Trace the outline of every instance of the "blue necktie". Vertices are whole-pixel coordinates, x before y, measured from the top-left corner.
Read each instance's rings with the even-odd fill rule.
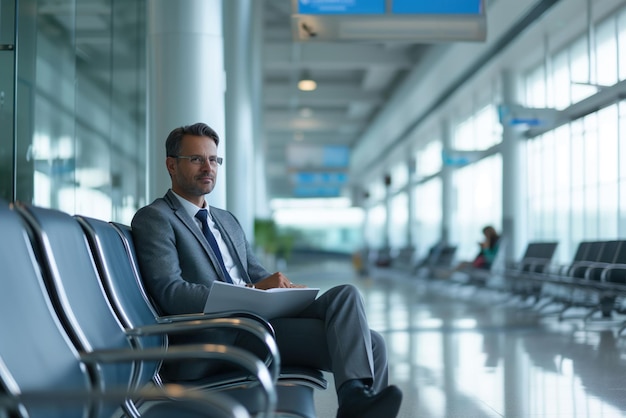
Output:
[[[224,276],[225,282],[233,284],[233,282],[225,266],[222,255],[217,242],[215,238],[210,229],[207,221],[208,213],[206,209],[201,209],[195,214],[196,218],[200,220],[202,224],[202,231],[205,237],[218,260]]]

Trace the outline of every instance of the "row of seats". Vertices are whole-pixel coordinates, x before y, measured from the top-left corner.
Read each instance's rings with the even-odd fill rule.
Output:
[[[415,248],[409,247],[394,251],[389,248],[377,250],[372,249],[368,250],[364,250],[364,257],[367,263],[366,271],[374,276],[405,275],[415,275],[419,277],[424,277],[435,276],[442,270],[450,269],[455,258],[457,246],[443,243],[437,243],[431,247],[426,255],[420,259]]]
[[[453,269],[450,257],[443,257],[443,261],[439,261],[443,253],[454,254],[454,247],[445,247],[443,251],[434,251],[435,247],[430,251],[426,261],[404,269],[404,277],[425,277],[429,279],[446,278],[448,283],[476,288],[487,288],[532,302],[542,308],[556,307],[548,313],[557,313],[561,320],[571,308],[584,308],[588,310],[583,319],[588,319],[599,312],[605,318],[611,317],[613,313],[626,313],[626,264],[626,240],[588,241],[580,243],[571,261],[563,266],[552,262],[559,242],[532,242],[528,244],[520,260],[515,262],[508,262],[505,258],[506,239],[502,238],[498,254],[489,270],[464,266],[461,272]],[[379,271],[378,276],[392,276],[391,270]],[[426,274],[419,274],[418,266],[423,269],[427,265]],[[393,270],[394,260],[390,259],[389,265]],[[618,333],[626,329],[626,322]]]
[[[86,217],[72,216],[56,210],[0,201],[0,259],[2,283],[0,302],[0,416],[37,417],[221,417],[280,416],[315,417],[313,389],[325,389],[326,383],[320,370],[282,368],[271,325],[253,314],[244,312],[228,312],[219,316],[193,315],[161,316],[144,290],[134,254],[131,231],[129,227]],[[168,334],[196,332],[208,329],[229,329],[235,332],[249,333],[263,342],[267,355],[263,358],[233,346],[206,344],[168,346]],[[158,372],[163,361],[197,359],[231,365],[230,371],[207,377],[201,384],[163,383]]]
[[[528,244],[524,254],[519,262],[506,265],[504,269],[490,272],[496,278],[495,282],[501,285],[500,289],[531,302],[531,307],[546,315],[557,315],[559,320],[565,319],[567,312],[574,308],[583,308],[586,312],[581,318],[586,321],[600,313],[603,319],[611,318],[614,313],[626,313],[622,303],[626,296],[626,241],[618,240],[588,241],[580,242],[571,261],[565,264],[553,263],[553,257],[558,246],[558,242],[533,242]],[[618,332],[619,336],[626,328],[626,320]]]
[[[524,282],[534,290],[532,294],[538,301],[542,300],[545,306],[560,305],[556,311],[561,319],[570,308],[581,307],[589,309],[587,319],[599,311],[606,318],[611,317],[612,313],[616,311],[622,313],[623,309],[618,302],[626,296],[626,241],[620,240],[609,240],[607,241],[587,241],[579,243],[576,251],[571,261],[564,265],[549,264],[540,271],[535,272],[531,271],[521,272],[514,276],[518,281]]]

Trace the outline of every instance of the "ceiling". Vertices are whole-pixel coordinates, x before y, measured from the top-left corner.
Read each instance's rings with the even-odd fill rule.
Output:
[[[263,21],[263,117],[268,198],[350,196],[348,165],[344,160],[349,160],[351,152],[389,100],[403,84],[404,80],[436,43],[417,42],[415,37],[386,36],[386,40],[337,41],[327,39],[320,30],[320,40],[306,41],[294,41],[292,18],[297,0],[264,0]],[[107,62],[100,64],[99,59],[110,56],[106,42],[112,13],[110,0],[81,0],[79,9],[73,11],[67,3],[50,0],[39,2],[40,24],[49,24],[51,33],[61,26],[71,35],[74,24],[76,49],[83,61],[90,64],[91,76],[106,86],[109,80]],[[124,17],[118,25],[129,31],[129,45],[135,45],[142,40],[133,30],[137,15],[142,13],[130,3],[123,3],[124,9],[116,8],[116,20]],[[378,22],[370,20],[364,25],[369,30],[376,27],[389,33],[396,27],[408,27],[406,22]],[[306,71],[317,83],[317,90],[305,92],[297,90],[297,81]],[[440,35],[450,34],[449,26],[441,25],[430,16],[420,24],[431,33],[438,30]],[[133,48],[118,48],[113,52],[130,55]],[[125,91],[130,95],[134,94],[132,76]],[[416,39],[429,39],[423,34]],[[74,11],[81,19],[73,19]],[[123,74],[116,74],[117,83]],[[414,20],[407,23],[415,28]],[[118,61],[126,59],[124,54]]]
[[[287,154],[292,151],[310,153],[318,146],[333,145],[353,147],[369,124],[409,71],[421,58],[430,46],[408,41],[369,41],[363,42],[323,41],[307,42],[295,41],[292,32],[293,3],[286,0],[265,0],[263,65],[264,69],[263,103],[268,183],[268,193],[271,197],[284,197],[331,196],[336,190],[332,187],[311,187],[307,189],[297,188],[293,181],[295,173],[301,170],[291,164]],[[304,92],[298,90],[297,83],[302,73],[307,73],[318,83],[315,91]],[[328,172],[347,171],[339,167],[325,168],[312,165],[303,169],[308,173],[324,174]],[[344,187],[340,192],[347,193]]]

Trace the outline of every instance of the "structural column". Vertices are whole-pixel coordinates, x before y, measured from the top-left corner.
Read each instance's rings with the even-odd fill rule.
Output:
[[[165,193],[171,184],[165,165],[165,141],[170,131],[176,127],[201,122],[208,123],[223,139],[225,130],[224,113],[224,95],[225,85],[224,74],[221,0],[147,0],[147,7],[147,112],[148,116],[147,139],[147,197],[149,202]],[[209,204],[218,207],[226,207],[226,172],[220,167],[216,186],[208,199]],[[218,152],[229,162],[225,147],[221,143]]]
[[[228,174],[227,208],[237,217],[248,237],[253,238],[254,212],[254,187],[255,181],[254,162],[253,98],[251,69],[252,65],[252,0],[229,0],[224,2],[225,42],[225,59],[227,79],[226,84],[226,144],[230,157],[224,167]]]
[[[452,213],[454,206],[455,192],[452,180],[453,168],[444,162],[442,168],[442,211],[441,240],[446,243],[450,243],[450,235],[452,220]],[[445,152],[452,148],[452,138],[450,126],[450,122],[447,120],[443,120],[441,127],[443,148]]]
[[[264,98],[263,85],[263,75],[264,27],[264,18],[265,0],[254,0],[252,3],[252,48],[251,55],[252,61],[250,66],[252,89],[253,113],[253,150],[255,161],[254,183],[255,187],[254,192],[255,216],[262,219],[268,219],[271,215],[267,192],[266,153],[267,148],[263,118],[263,102]]]
[[[17,63],[16,56],[16,40],[15,31],[17,24],[17,1],[0,1],[0,198],[10,201],[17,200],[16,183],[16,156],[15,149],[17,145],[15,134],[16,74]],[[33,198],[23,200],[30,202]]]
[[[412,156],[407,160],[408,178],[407,184],[405,188],[407,195],[407,210],[408,216],[407,231],[407,237],[406,248],[415,248],[414,241],[416,234],[415,207],[416,209],[415,195],[413,181],[415,177],[416,165],[416,159],[411,152]]]
[[[522,134],[506,123],[503,127],[503,133],[501,153],[502,157],[502,218],[502,235],[507,238],[506,253],[506,260],[513,260],[517,259],[519,248],[525,240],[525,234],[522,228],[525,223],[525,212],[522,208],[523,203],[521,198],[524,182],[524,176],[521,171],[522,149]],[[502,88],[503,106],[517,105],[517,89],[514,74],[509,70],[502,72]]]
[[[393,209],[392,202],[392,190],[391,186],[392,178],[390,173],[386,173],[383,180],[385,191],[384,197],[385,215],[383,248],[388,249],[391,245],[390,234],[392,222],[391,221],[391,217]]]

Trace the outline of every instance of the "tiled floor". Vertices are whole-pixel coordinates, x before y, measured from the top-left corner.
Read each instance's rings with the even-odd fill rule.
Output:
[[[519,303],[507,303],[502,296],[494,293],[457,287],[443,281],[436,282],[404,278],[386,279],[355,276],[349,262],[330,261],[323,263],[289,265],[285,271],[293,281],[324,289],[340,283],[355,283],[361,290],[366,304],[371,327],[385,335],[388,344],[391,382],[401,387],[405,395],[399,417],[450,418],[454,417],[561,418],[581,417],[610,418],[626,416],[626,337],[616,338],[616,328],[597,323],[584,327],[581,320],[558,321],[555,317],[543,317],[531,309],[522,309]],[[328,391],[316,393],[316,406],[319,418],[334,418],[336,411],[336,401],[332,384]]]

